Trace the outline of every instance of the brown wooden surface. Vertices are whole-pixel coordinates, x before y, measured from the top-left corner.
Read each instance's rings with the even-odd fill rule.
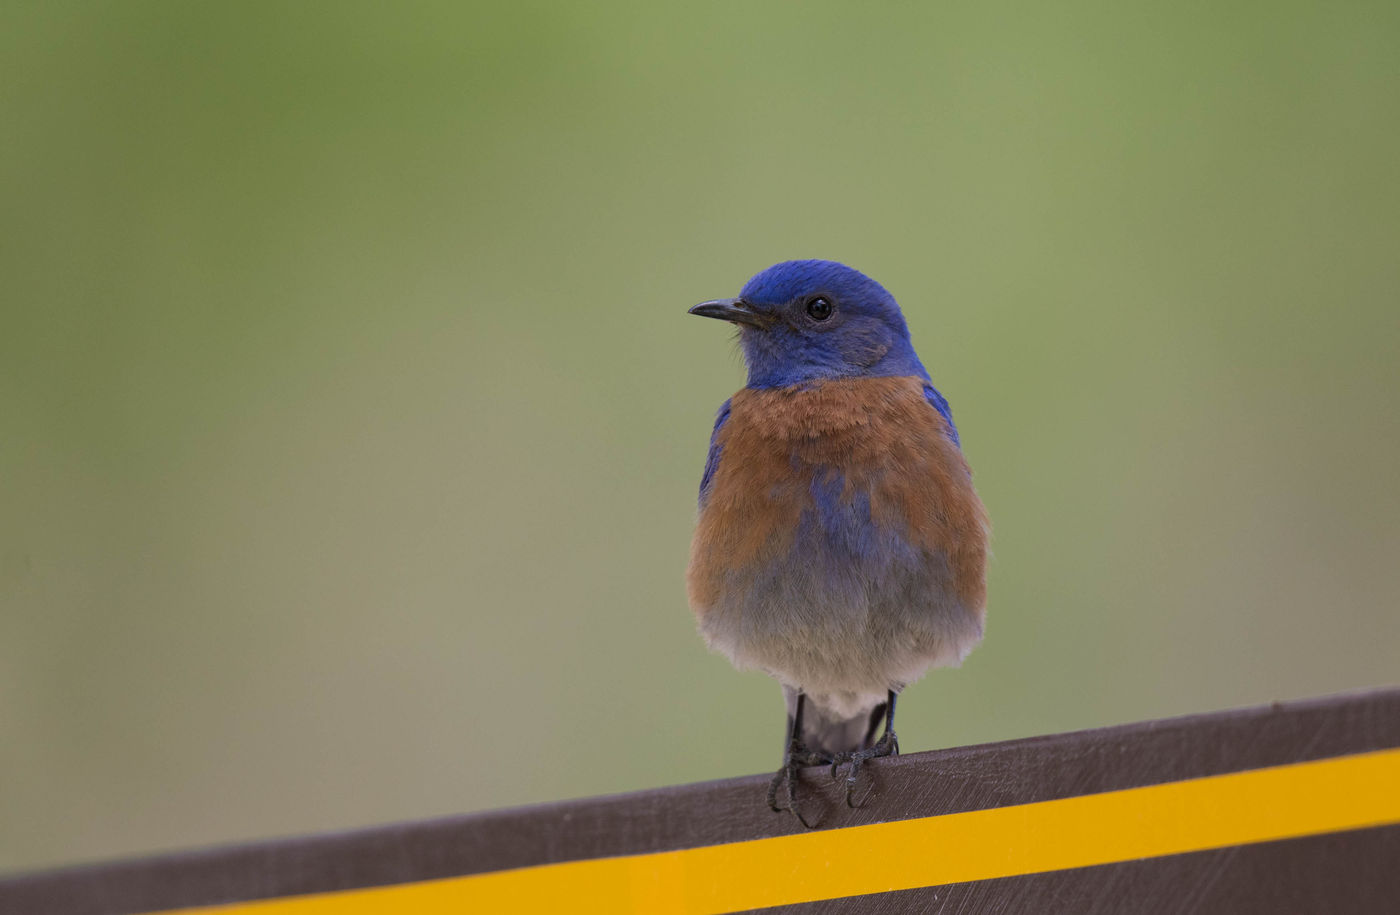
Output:
[[[762,775],[608,797],[81,867],[0,880],[0,914],[112,915],[448,877],[534,864],[692,847],[787,834],[802,829],[791,816],[770,813],[763,801],[768,776]],[[1032,802],[1400,746],[1400,688],[1365,693],[904,756],[870,765],[871,792],[861,810],[847,810],[822,769],[803,773],[811,811],[823,810],[822,829]],[[1400,911],[1400,826],[1096,867],[788,907],[782,911],[851,913],[913,911],[980,912],[1091,912]]]

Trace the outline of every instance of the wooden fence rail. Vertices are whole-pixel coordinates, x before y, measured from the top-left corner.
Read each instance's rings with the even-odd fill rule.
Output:
[[[208,909],[231,915],[343,915],[388,912],[724,912],[754,910],[849,913],[902,912],[1313,912],[1400,912],[1400,688],[905,756],[868,765],[868,795],[860,809],[847,809],[825,770],[804,771],[805,809],[823,822],[812,832],[764,806],[765,775],[600,798],[67,869],[0,880],[0,914],[103,915]]]

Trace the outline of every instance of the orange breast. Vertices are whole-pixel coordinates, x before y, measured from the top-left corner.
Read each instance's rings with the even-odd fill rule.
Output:
[[[716,437],[721,456],[695,533],[687,579],[691,604],[700,615],[724,596],[724,589],[742,587],[750,572],[770,563],[786,562],[804,512],[818,511],[816,490],[839,483],[838,498],[847,504],[869,502],[869,524],[897,532],[913,549],[946,556],[959,602],[979,613],[984,604],[988,519],[972,485],[970,472],[941,415],[925,399],[922,380],[915,376],[832,380],[816,385],[740,391],[732,398],[730,416]]]

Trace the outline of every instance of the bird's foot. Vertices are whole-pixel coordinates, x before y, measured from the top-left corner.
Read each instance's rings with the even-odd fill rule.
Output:
[[[897,756],[899,752],[898,738],[894,731],[887,730],[878,742],[866,749],[840,754],[831,761],[831,775],[833,779],[838,778],[840,765],[847,765],[845,792],[845,799],[848,807],[857,808],[865,801],[862,797],[861,804],[853,803],[853,793],[856,788],[860,771],[866,761],[880,757]]]
[[[815,828],[818,823],[808,821],[801,811],[797,796],[800,769],[806,766],[836,764],[833,756],[813,751],[798,741],[793,741],[790,745],[783,764],[771,780],[767,795],[768,806],[775,812],[789,811],[808,829]]]

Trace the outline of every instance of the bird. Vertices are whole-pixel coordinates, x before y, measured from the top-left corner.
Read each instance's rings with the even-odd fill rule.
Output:
[[[746,385],[720,406],[699,486],[698,515],[686,573],[687,597],[704,641],[739,668],[765,671],[782,686],[787,714],[782,765],[769,783],[767,802],[774,811],[790,811],[808,828],[796,795],[801,767],[830,764],[833,779],[846,767],[845,801],[850,807],[861,766],[872,759],[899,754],[894,718],[897,695],[931,668],[959,665],[984,635],[990,521],[976,492],[949,405],[916,354],[903,313],[892,294],[870,277],[837,261],[807,259],[780,262],[751,277],[736,298],[709,300],[689,308],[689,313],[734,324],[747,371]]]

